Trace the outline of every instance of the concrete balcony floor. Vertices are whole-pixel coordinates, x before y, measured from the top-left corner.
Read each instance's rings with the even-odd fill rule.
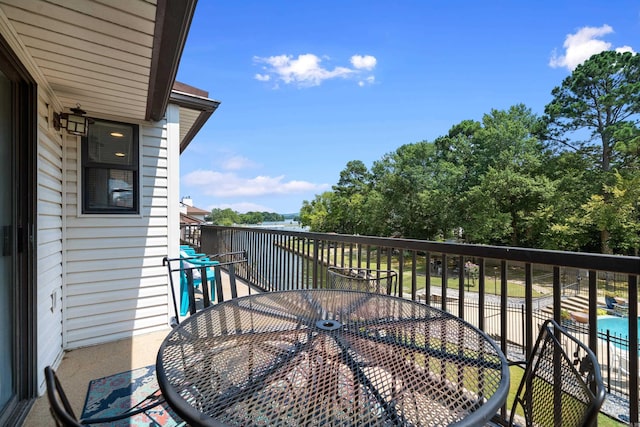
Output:
[[[94,379],[137,368],[155,364],[157,352],[163,340],[171,329],[167,325],[167,329],[122,340],[73,350],[66,352],[58,369],[56,370],[66,394],[77,416],[81,414],[89,382]],[[38,398],[24,423],[25,427],[55,426],[55,423],[49,412],[49,406],[46,395]]]

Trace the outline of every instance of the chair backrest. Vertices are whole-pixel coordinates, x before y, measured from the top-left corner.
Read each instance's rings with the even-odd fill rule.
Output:
[[[50,411],[58,427],[80,427],[81,425],[76,417],[70,404],[66,396],[59,380],[53,368],[47,366],[44,371],[47,390],[47,396],[50,407]]]
[[[531,357],[526,366],[524,374],[516,395],[510,417],[509,425],[513,425],[518,409],[523,413],[527,425],[562,426],[586,426],[593,425],[605,397],[605,390],[598,361],[593,352],[583,343],[570,334],[553,320],[548,320],[543,323]]]
[[[178,258],[163,257],[163,265],[167,266],[175,316],[171,320],[172,327],[178,325],[180,317],[186,315],[187,311],[191,314],[195,314],[197,310],[195,296],[196,271],[198,272],[197,276],[207,278],[207,280],[199,280],[202,292],[202,305],[204,309],[212,304],[211,298],[215,295],[218,302],[237,297],[236,269],[240,265],[247,263],[247,251],[237,251],[211,255],[196,254],[195,256],[182,256]],[[173,278],[173,273],[178,271],[185,277],[181,282],[180,297],[176,295]],[[228,273],[231,296],[227,295],[223,286],[221,273],[223,269]],[[212,276],[215,278],[215,288],[210,291],[208,283]]]
[[[163,265],[167,266],[174,309],[175,316],[171,322],[174,326],[179,323],[179,317],[187,314],[187,310],[191,315],[196,312],[195,288],[196,282],[201,286],[203,306],[207,307],[211,305],[210,292],[208,282],[209,282],[208,273],[216,262],[210,262],[208,258],[202,255],[182,257],[177,258],[163,257]],[[174,283],[174,272],[180,272],[180,293],[179,298],[176,294]],[[207,277],[207,280],[201,280],[202,277]]]
[[[232,252],[228,252],[210,255],[209,256],[210,259],[218,262],[214,265],[217,301],[221,302],[227,299],[237,298],[238,294],[237,287],[237,281],[236,274],[239,269],[243,269],[245,278],[247,275],[248,262],[247,251],[234,251]],[[227,272],[229,280],[229,291],[230,295],[226,293],[222,281],[222,276],[220,273],[223,268]]]
[[[327,287],[331,289],[339,289],[356,290],[389,295],[396,292],[397,274],[394,270],[380,270],[365,268],[340,267],[332,266],[328,268],[328,276]]]

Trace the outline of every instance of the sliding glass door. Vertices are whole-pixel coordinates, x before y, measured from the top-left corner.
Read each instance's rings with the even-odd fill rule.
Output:
[[[13,223],[12,182],[12,158],[13,158],[11,133],[12,127],[11,98],[11,83],[5,74],[0,71],[0,413],[13,395],[15,376],[12,368],[13,362],[14,345],[12,341],[13,319],[12,310],[14,274],[13,270],[14,256],[12,249],[12,234],[15,227]]]
[[[21,425],[32,400],[37,395],[36,332],[37,319],[35,247],[36,240],[33,234],[36,216],[36,187],[37,87],[31,76],[3,38],[0,35],[0,425]]]

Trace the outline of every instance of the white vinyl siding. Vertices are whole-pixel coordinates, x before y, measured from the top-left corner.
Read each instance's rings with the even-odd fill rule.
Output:
[[[66,175],[69,180],[66,198],[67,202],[65,258],[66,262],[65,295],[64,348],[69,349],[111,341],[166,328],[168,304],[166,267],[162,267],[162,258],[167,255],[168,235],[167,206],[172,203],[167,196],[167,140],[165,122],[152,125],[141,125],[139,130],[140,152],[140,214],[120,215],[81,215],[77,208],[80,203],[81,183],[77,182],[80,143],[66,153],[75,160],[68,163]]]
[[[36,233],[37,249],[37,341],[37,369],[40,388],[44,387],[43,371],[45,366],[54,363],[62,358],[62,321],[63,233],[63,184],[62,139],[58,133],[50,131],[48,120],[49,112],[45,95],[39,90],[38,97],[37,119],[38,125],[37,163],[37,229]]]

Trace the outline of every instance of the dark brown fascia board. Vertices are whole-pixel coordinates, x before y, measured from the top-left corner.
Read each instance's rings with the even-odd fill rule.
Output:
[[[194,96],[173,90],[168,101],[181,107],[188,108],[193,110],[200,111],[199,117],[195,120],[193,125],[182,141],[180,141],[180,153],[182,153],[218,107],[221,102],[205,98]]]
[[[159,121],[164,117],[176,76],[180,60],[195,10],[197,0],[158,0],[156,10],[156,22],[153,43],[150,76],[147,99],[147,106],[145,116],[145,120]]]

